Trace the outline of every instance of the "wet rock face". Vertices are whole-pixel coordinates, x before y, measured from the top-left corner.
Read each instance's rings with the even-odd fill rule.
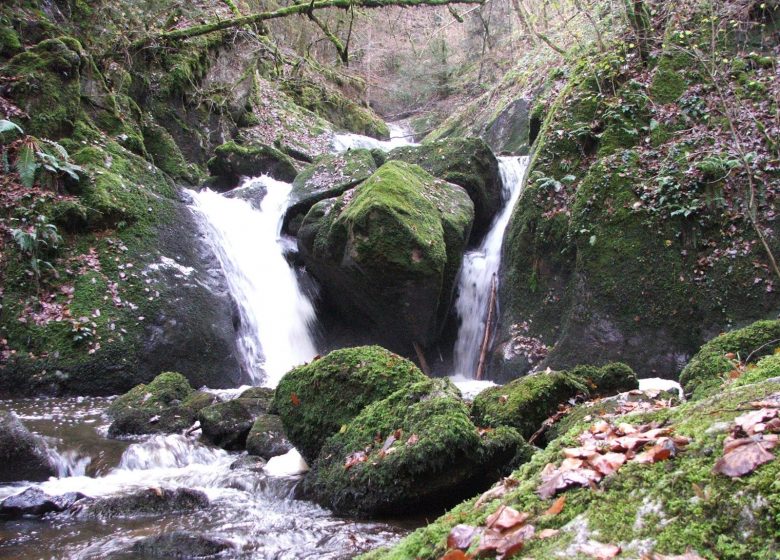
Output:
[[[71,492],[57,496],[50,496],[38,488],[29,488],[21,493],[7,498],[0,504],[0,518],[16,518],[26,516],[40,516],[49,513],[57,513],[67,510],[80,500],[87,498],[84,494],[77,492]]]
[[[209,172],[219,179],[212,184],[217,187],[224,187],[224,191],[235,187],[243,176],[257,176],[266,174],[280,181],[292,181],[298,172],[293,161],[290,157],[273,147],[263,144],[240,145],[234,141],[230,141],[216,148],[214,157],[208,163]]]
[[[43,481],[52,476],[56,476],[56,470],[49,456],[46,444],[43,439],[29,432],[14,414],[7,412],[0,412],[0,483],[4,483],[20,481]]]
[[[174,531],[170,533],[148,537],[134,543],[130,552],[141,555],[145,558],[164,559],[174,558],[179,559],[208,558],[215,557],[233,549],[233,544],[226,540],[185,531]]]
[[[246,449],[248,453],[267,459],[284,454],[291,450],[293,446],[286,437],[282,421],[278,415],[264,414],[256,419],[246,439]]]
[[[85,503],[79,504],[77,514],[82,517],[95,518],[127,518],[144,515],[156,515],[180,512],[190,512],[205,508],[211,503],[203,492],[184,488],[174,490],[158,488],[149,488],[131,494],[98,498]]]
[[[305,217],[298,234],[298,245],[306,266],[323,285],[326,299],[345,317],[370,329],[376,340],[391,348],[406,352],[415,343],[426,346],[436,339],[442,327],[451,302],[456,278],[473,221],[473,204],[463,188],[434,178],[418,166],[400,162],[387,162],[364,183],[335,199],[328,199],[314,205]]]

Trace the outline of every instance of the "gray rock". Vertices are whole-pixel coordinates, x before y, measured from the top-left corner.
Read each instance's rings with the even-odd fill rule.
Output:
[[[6,498],[0,505],[0,517],[15,518],[26,516],[41,516],[48,513],[65,511],[71,507],[78,501],[87,497],[83,494],[78,492],[72,492],[57,496],[50,496],[38,488],[32,487],[16,495]]]
[[[44,440],[28,431],[14,414],[9,412],[0,412],[0,483],[14,482],[23,480],[34,481],[43,481],[56,474],[56,469],[50,457]]]

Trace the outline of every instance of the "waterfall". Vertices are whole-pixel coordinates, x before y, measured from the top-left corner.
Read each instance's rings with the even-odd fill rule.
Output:
[[[226,197],[207,189],[190,193],[193,199],[192,207],[202,216],[207,239],[220,262],[231,294],[238,306],[241,322],[238,335],[238,343],[245,366],[254,383],[275,387],[281,377],[291,368],[311,360],[317,354],[311,332],[316,319],[312,303],[300,289],[295,271],[284,257],[286,240],[281,237],[281,224],[292,185],[264,176],[247,179],[241,188],[264,188],[266,193],[258,210],[245,200]]]
[[[413,133],[408,125],[395,123],[388,125],[390,133],[390,139],[386,141],[379,140],[370,137],[349,133],[343,133],[335,134],[333,140],[333,150],[338,153],[351,149],[365,148],[366,149],[379,149],[385,151],[389,151],[397,147],[413,145]]]
[[[522,191],[522,184],[529,161],[529,157],[499,157],[499,162],[503,193],[506,204],[495,218],[489,231],[478,248],[465,254],[458,282],[458,296],[455,307],[460,323],[454,350],[454,374],[459,377],[472,378],[476,372],[481,345],[486,326],[492,281],[498,274],[504,235],[516,203]]]

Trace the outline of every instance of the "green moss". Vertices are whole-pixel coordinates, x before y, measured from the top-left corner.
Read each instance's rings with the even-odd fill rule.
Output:
[[[579,394],[588,396],[589,390],[583,381],[565,372],[542,372],[517,379],[503,386],[489,388],[481,392],[474,400],[472,414],[475,423],[480,426],[510,426],[515,428],[527,439],[538,430],[546,419],[557,411],[559,404],[565,403]]]
[[[211,173],[226,180],[230,186],[236,186],[241,176],[254,176],[266,173],[280,180],[292,181],[298,173],[292,158],[275,148],[264,144],[242,145],[234,141],[230,141],[216,148],[213,158],[208,161],[208,168]]]
[[[402,388],[385,399],[369,405],[343,429],[328,439],[321,451],[307,485],[317,500],[342,514],[369,516],[431,508],[440,503],[457,501],[464,489],[474,490],[475,477],[483,485],[500,474],[501,468],[515,456],[519,447],[525,445],[515,430],[503,427],[481,436],[469,418],[467,406],[461,401],[459,393],[449,380],[424,380]],[[355,452],[367,453],[366,460],[345,469],[345,461]],[[390,435],[389,443],[382,445]]]
[[[780,346],[776,346],[773,354],[761,358],[755,365],[755,367],[749,367],[746,372],[736,379],[734,384],[738,386],[756,383],[773,378],[780,378],[780,354],[777,353]]]
[[[493,217],[500,207],[502,200],[501,182],[497,160],[490,148],[481,138],[465,138],[463,139],[442,140],[411,147],[399,147],[387,154],[387,160],[397,160],[418,165],[434,176],[464,188],[475,205],[475,233],[482,233],[490,224]]]
[[[0,56],[9,57],[17,53],[22,50],[22,46],[16,31],[11,27],[0,23]]]
[[[617,362],[604,365],[603,367],[589,366],[577,366],[568,370],[568,373],[582,380],[589,388],[593,396],[597,395],[604,396],[633,390],[639,388],[638,378],[633,370],[625,364]]]
[[[414,382],[424,380],[425,376],[411,362],[378,346],[339,349],[307,365],[293,369],[280,380],[276,390],[273,407],[281,417],[288,437],[310,464],[316,458],[324,441],[362,411],[370,403],[388,396],[402,387]]]
[[[613,421],[637,424],[653,421],[661,422],[691,439],[691,443],[670,460],[651,464],[629,463],[601,482],[597,491],[587,488],[567,490],[564,509],[556,516],[542,516],[553,500],[541,500],[536,493],[542,471],[548,463],[560,464],[563,448],[577,445],[577,435],[590,426],[592,421],[577,424],[511,475],[519,484],[502,498],[476,507],[475,498],[455,508],[424,528],[418,530],[391,549],[378,550],[363,557],[370,560],[435,559],[446,553],[446,538],[451,528],[459,523],[484,526],[486,517],[504,504],[528,513],[537,531],[544,528],[559,529],[559,534],[547,539],[533,539],[527,542],[520,556],[528,558],[553,558],[559,556],[586,559],[576,546],[569,548],[575,540],[589,539],[622,545],[623,554],[629,555],[643,547],[641,553],[682,554],[689,548],[708,559],[735,560],[769,560],[778,554],[777,536],[780,525],[777,477],[780,473],[780,461],[775,460],[759,467],[754,473],[735,479],[713,473],[713,466],[720,456],[726,432],[721,426],[741,413],[747,404],[780,392],[780,382],[764,382],[724,392],[708,399],[646,414],[619,417]]]
[[[35,136],[57,139],[70,134],[81,112],[80,68],[82,60],[80,52],[78,43],[62,38],[42,41],[31,49],[15,56],[2,68],[3,74],[11,76],[20,76],[21,79],[12,83],[8,90],[11,99],[28,114],[29,119],[24,126],[26,132]]]
[[[154,123],[143,126],[143,143],[152,160],[156,166],[176,179],[187,181],[191,184],[197,184],[202,178],[202,172],[194,166],[187,163],[174,139],[166,129]]]
[[[720,335],[706,343],[683,370],[680,376],[680,382],[686,393],[695,399],[710,395],[719,390],[728,375],[735,367],[734,359],[751,362],[773,351],[780,339],[780,321],[759,321],[749,326]],[[726,354],[734,354],[728,358]]]

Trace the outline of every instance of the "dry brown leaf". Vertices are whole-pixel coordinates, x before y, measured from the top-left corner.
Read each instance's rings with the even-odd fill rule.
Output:
[[[616,471],[628,460],[624,454],[610,452],[603,455],[598,455],[588,460],[588,462],[596,471],[605,476],[608,476]]]
[[[345,469],[349,469],[359,463],[366,461],[368,457],[365,451],[358,451],[351,454],[346,458],[344,466]]]
[[[460,550],[451,550],[444,555],[438,560],[470,560],[472,557]]]
[[[566,501],[566,497],[567,496],[563,495],[558,498],[555,501],[542,515],[554,516],[558,514],[563,510]]]
[[[537,490],[537,495],[544,500],[553,497],[558,491],[567,489],[574,486],[589,486],[593,482],[599,482],[602,477],[599,473],[590,469],[579,469],[575,470],[563,471],[556,470],[546,475],[542,474],[542,483]]]
[[[529,518],[530,514],[524,512],[520,512],[508,506],[501,506],[494,513],[487,517],[486,524],[488,528],[498,530],[503,532],[521,525],[525,523]]]
[[[541,531],[535,534],[537,539],[545,539],[550,538],[556,536],[560,532],[558,529],[554,529],[548,528]]]
[[[608,560],[620,554],[621,550],[619,546],[611,544],[605,544],[590,540],[587,544],[580,545],[579,550],[582,553],[593,557],[599,560]]]
[[[741,438],[727,441],[724,447],[724,454],[714,466],[713,471],[733,478],[742,476],[751,473],[760,465],[774,460],[774,455],[768,451],[776,446],[776,441],[758,436],[751,438]]]
[[[300,399],[296,393],[292,392],[290,396],[290,399],[293,406],[299,406],[301,402]]]
[[[447,538],[447,547],[451,549],[458,549],[465,550],[470,547],[474,537],[478,530],[476,527],[464,524],[459,524],[452,528]]]
[[[759,431],[762,431],[763,427],[760,429],[756,429],[758,425],[763,425],[766,421],[774,419],[778,416],[778,410],[773,408],[763,408],[758,410],[752,411],[739,416],[734,420],[735,424],[745,432],[750,435]]]

